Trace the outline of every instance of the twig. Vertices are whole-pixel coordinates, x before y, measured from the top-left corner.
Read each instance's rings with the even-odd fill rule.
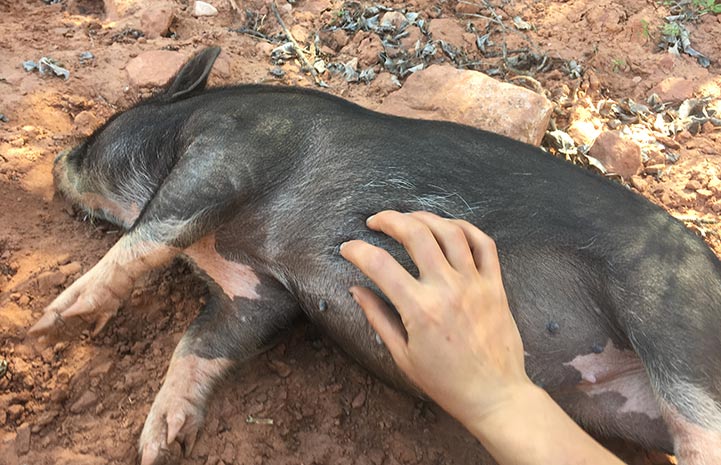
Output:
[[[239,13],[239,8],[235,0],[229,0],[229,3],[232,10],[237,13],[238,11]]]
[[[492,21],[490,22],[499,25],[501,29],[502,39],[501,49],[503,62],[507,69],[521,75],[526,75],[530,72],[525,72],[514,67],[510,62],[508,58],[508,54],[506,36],[507,32],[515,33],[519,35],[527,42],[528,42],[535,53],[540,56],[545,54],[540,53],[538,48],[528,35],[520,31],[513,29],[508,29],[503,22],[502,18],[498,15],[493,5],[487,0],[481,0],[483,7],[491,14],[492,18],[488,18]],[[540,70],[545,63],[545,61],[536,69]],[[481,6],[477,3],[463,2],[477,5]]]
[[[250,29],[246,27],[239,27],[241,28],[231,30],[238,33],[239,33],[248,35],[256,39],[263,40],[267,42],[272,44],[276,43],[276,42],[264,34],[258,31]]]
[[[718,220],[711,218],[704,218],[691,215],[681,215],[675,216],[676,219],[683,222],[689,222],[697,224],[714,224],[718,223]]]
[[[307,59],[303,51],[283,21],[275,1],[273,0],[271,4],[271,8],[276,17],[278,22],[287,38],[292,44],[296,53],[303,65],[309,69],[315,83],[320,87],[327,87],[319,77],[317,72],[310,62]]]
[[[526,75],[520,75],[509,78],[510,81],[521,80],[529,82],[532,86],[534,88],[535,92],[541,95],[544,95],[543,88],[540,82],[530,76]]]

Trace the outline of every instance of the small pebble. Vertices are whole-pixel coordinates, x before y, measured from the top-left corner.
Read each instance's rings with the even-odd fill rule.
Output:
[[[13,420],[20,418],[24,410],[23,406],[18,404],[14,404],[7,408],[8,419]]]
[[[28,453],[30,449],[31,432],[28,423],[23,423],[17,430],[16,440],[15,441],[16,453],[19,455],[24,455]]]
[[[193,15],[197,17],[204,16],[214,16],[218,14],[218,10],[212,5],[206,2],[200,1],[196,1],[194,5]]]
[[[282,378],[286,378],[291,374],[292,370],[288,364],[279,360],[272,360],[269,364],[271,370],[278,374]]]
[[[95,406],[98,400],[97,395],[91,391],[86,391],[70,408],[71,413],[77,414],[82,412],[90,408]]]
[[[59,266],[59,271],[66,276],[72,276],[82,271],[82,265],[77,262],[72,262],[65,265]]]
[[[63,284],[66,279],[66,275],[59,271],[47,271],[38,275],[36,279],[38,287],[40,292],[45,293],[53,291],[53,288],[57,287]]]
[[[351,403],[351,406],[356,409],[357,409],[363,406],[366,400],[366,394],[364,390],[361,390],[353,399]]]

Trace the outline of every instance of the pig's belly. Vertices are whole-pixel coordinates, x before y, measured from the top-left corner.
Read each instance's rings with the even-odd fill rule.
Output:
[[[544,387],[567,412],[589,429],[626,437],[642,432],[636,439],[647,446],[670,448],[670,442],[644,368],[635,352],[616,343],[601,322],[574,321],[568,309],[556,318],[561,322],[560,331],[567,330],[569,334],[558,337],[549,334],[545,321],[549,313],[542,302],[525,303],[522,293],[516,296],[516,317],[524,342],[527,370],[533,381]],[[299,301],[309,318],[324,329],[341,347],[375,375],[408,392],[418,393],[398,370],[384,347],[347,291],[353,278],[345,273],[322,273],[315,275],[311,272],[292,283]],[[258,276],[251,266],[226,259],[217,252],[213,235],[204,238],[184,252],[229,298],[242,297],[252,299],[257,296]],[[574,315],[583,319],[583,313]]]

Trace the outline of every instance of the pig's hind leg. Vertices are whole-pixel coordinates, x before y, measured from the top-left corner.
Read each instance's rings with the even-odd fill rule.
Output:
[[[674,270],[674,274],[665,285],[669,291],[658,294],[662,297],[652,309],[645,302],[629,303],[634,310],[623,314],[630,339],[646,368],[662,414],[673,440],[674,451],[680,465],[721,465],[721,337],[719,333],[721,314],[718,309],[720,282],[714,269],[702,269],[697,258],[690,262],[703,273],[694,274],[686,268],[683,260]],[[683,282],[692,278],[695,282]]]
[[[266,349],[281,330],[287,327],[300,312],[296,302],[279,283],[269,278],[259,277],[259,283],[255,287],[256,298],[229,297],[214,283],[210,284],[210,299],[190,326],[178,345],[171,360],[164,382],[154,401],[146,420],[139,442],[139,451],[142,465],[153,465],[174,440],[181,444],[184,454],[189,454],[200,430],[213,387],[234,367]]]

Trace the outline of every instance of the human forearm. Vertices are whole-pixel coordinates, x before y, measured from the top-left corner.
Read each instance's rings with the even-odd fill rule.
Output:
[[[621,461],[599,444],[577,425],[550,397],[544,390],[532,385],[518,390],[507,403],[479,418],[458,418],[464,425],[484,446],[500,465],[536,465],[540,463],[547,463],[557,465],[583,465],[587,464],[624,465]]]

